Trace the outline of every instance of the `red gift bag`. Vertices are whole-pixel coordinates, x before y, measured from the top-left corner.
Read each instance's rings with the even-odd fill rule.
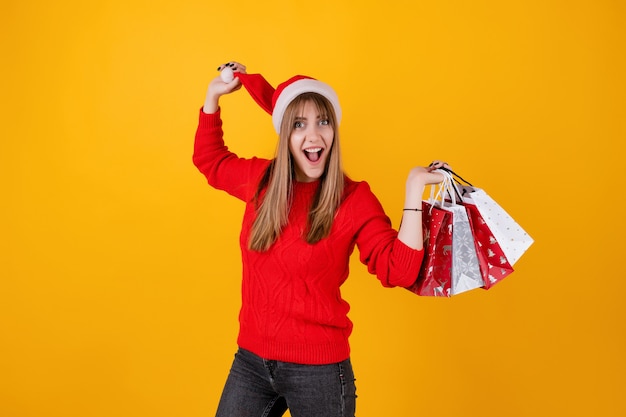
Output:
[[[422,201],[422,219],[424,238],[424,257],[417,281],[408,290],[422,296],[437,296],[450,297],[452,278],[452,213],[432,205],[426,201]]]
[[[514,271],[486,222],[482,217],[477,207],[473,204],[466,203],[465,205],[468,215],[480,266],[481,273],[484,281],[483,288],[488,289],[503,279]]]

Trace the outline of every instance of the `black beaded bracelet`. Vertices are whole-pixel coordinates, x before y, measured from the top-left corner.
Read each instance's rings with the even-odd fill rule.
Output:
[[[414,208],[404,208],[403,211],[422,211],[422,209]]]

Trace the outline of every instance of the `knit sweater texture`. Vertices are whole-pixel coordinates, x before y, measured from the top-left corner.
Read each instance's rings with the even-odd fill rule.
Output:
[[[347,179],[344,195],[329,236],[314,244],[307,243],[304,234],[306,229],[308,212],[320,181],[307,183],[295,182],[288,223],[275,243],[266,252],[252,251],[247,247],[255,214],[254,198],[260,179],[271,161],[259,158],[240,158],[224,146],[221,113],[205,114],[201,110],[195,140],[193,162],[214,188],[222,190],[246,203],[240,238],[243,265],[242,288],[242,304],[239,316],[238,346],[266,359],[313,365],[337,363],[350,357],[349,338],[353,325],[348,317],[349,305],[341,296],[340,288],[349,275],[349,259],[355,247],[359,249],[360,259],[385,287],[408,287],[416,281],[424,252],[410,248],[400,241],[381,205],[366,182],[358,182]]]

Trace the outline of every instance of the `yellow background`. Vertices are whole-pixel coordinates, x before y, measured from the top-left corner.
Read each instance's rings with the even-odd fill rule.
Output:
[[[233,58],[264,74],[274,85],[300,72],[335,85],[345,113],[341,131],[346,170],[353,178],[368,180],[397,227],[401,213],[405,177],[410,167],[442,158],[501,203],[536,240],[510,277],[490,291],[477,290],[451,299],[419,298],[402,289],[384,290],[354,257],[351,277],[344,289],[356,327],[351,341],[357,379],[359,416],[626,416],[624,224],[625,54],[625,7],[622,1],[353,1],[208,1],[114,0],[97,2],[3,1],[1,14],[0,281],[0,415],[4,417],[212,416],[235,350],[240,274],[238,235],[243,204],[209,187],[191,163],[193,135],[206,88],[218,65]],[[242,156],[272,156],[276,139],[269,118],[243,91],[222,101],[228,145]]]

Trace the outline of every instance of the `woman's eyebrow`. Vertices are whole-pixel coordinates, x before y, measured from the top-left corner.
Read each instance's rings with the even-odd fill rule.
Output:
[[[297,116],[296,115],[295,120],[308,120],[306,116]],[[328,117],[324,116],[326,115],[320,114],[316,116],[316,119],[325,119]]]

